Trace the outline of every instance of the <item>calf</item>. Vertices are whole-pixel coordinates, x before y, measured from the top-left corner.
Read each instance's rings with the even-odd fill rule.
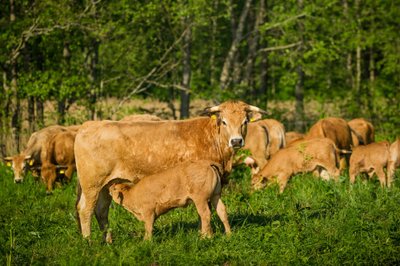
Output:
[[[350,127],[351,131],[353,146],[364,145],[366,145],[371,143],[375,141],[374,128],[372,124],[368,121],[363,118],[357,118],[352,120],[351,119],[348,123],[349,127]]]
[[[384,187],[387,185],[390,186],[387,182],[386,177],[384,170],[387,167],[389,159],[389,142],[385,141],[375,143],[370,143],[372,144],[358,146],[353,148],[353,152],[350,158],[350,166],[349,170],[350,182],[354,183],[357,175],[361,173],[367,173],[370,178],[375,174],[378,176],[381,186]]]
[[[396,167],[397,169],[400,165],[400,138],[396,138],[398,139],[390,145],[390,149],[389,151],[390,155],[388,164],[387,169],[388,187],[390,187],[395,173]]]
[[[174,167],[160,173],[145,177],[136,184],[130,183],[113,183],[109,189],[110,194],[115,202],[121,205],[130,212],[138,219],[145,223],[145,239],[150,239],[152,235],[153,225],[156,218],[174,208],[181,207],[185,207],[192,201],[195,205],[198,213],[201,219],[201,232],[203,236],[211,236],[212,232],[210,224],[211,215],[208,202],[211,202],[224,225],[227,235],[231,232],[225,207],[221,199],[221,184],[222,166],[207,160],[201,160],[194,162],[187,162]]]
[[[331,175],[337,182],[339,178],[338,157],[340,152],[348,152],[344,151],[338,150],[332,140],[325,138],[306,140],[298,142],[278,151],[268,162],[264,168],[256,175],[252,177],[252,188],[257,190],[266,186],[266,184],[272,182],[274,178],[276,178],[280,188],[280,194],[284,191],[286,185],[290,177],[295,174],[305,172],[311,172],[315,171],[324,179],[330,179]]]

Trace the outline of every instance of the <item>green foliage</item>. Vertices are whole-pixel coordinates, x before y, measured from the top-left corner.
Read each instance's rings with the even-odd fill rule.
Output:
[[[161,265],[221,265],[227,263],[236,265],[249,264],[308,264],[328,265],[349,264],[398,264],[400,247],[400,183],[397,178],[392,189],[382,189],[376,179],[368,181],[358,178],[353,186],[349,184],[347,175],[342,176],[339,183],[317,179],[308,174],[295,176],[290,181],[284,193],[279,194],[277,185],[261,191],[251,193],[248,187],[250,180],[244,169],[235,170],[237,176],[242,174],[244,178],[233,178],[223,192],[222,199],[227,207],[229,219],[233,232],[230,237],[224,236],[222,224],[214,212],[212,219],[212,225],[216,236],[210,239],[201,239],[198,231],[199,227],[198,216],[193,205],[187,208],[174,210],[160,217],[155,224],[154,238],[150,241],[143,241],[144,225],[118,205],[113,204],[110,213],[110,222],[114,237],[114,243],[110,245],[103,245],[97,224],[93,221],[92,240],[90,244],[82,238],[78,231],[75,219],[75,177],[72,183],[56,189],[52,196],[46,196],[44,184],[34,182],[32,177],[28,176],[23,184],[13,184],[11,171],[4,166],[0,166],[2,192],[0,196],[0,251],[2,264],[18,265],[25,264],[77,265],[88,264],[132,264],[147,265],[155,263]],[[399,170],[396,177],[400,177]]]

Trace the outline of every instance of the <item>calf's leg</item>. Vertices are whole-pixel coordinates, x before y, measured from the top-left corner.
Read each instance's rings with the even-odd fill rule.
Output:
[[[77,210],[77,216],[80,227],[81,233],[84,238],[89,238],[91,233],[91,218],[95,209],[98,196],[100,192],[95,188],[88,189],[82,186],[78,195],[78,201],[76,206]]]
[[[201,220],[201,233],[203,237],[209,237],[212,235],[212,231],[210,223],[211,217],[211,213],[208,205],[208,201],[205,199],[193,199],[194,205],[195,203],[196,208]]]
[[[224,226],[225,230],[225,232],[227,235],[231,234],[231,229],[229,223],[227,214],[225,206],[222,201],[220,197],[220,195],[216,195],[212,197],[211,202]]]
[[[386,185],[386,175],[382,167],[379,167],[378,169],[377,167],[375,172],[379,179],[381,187],[385,187]]]

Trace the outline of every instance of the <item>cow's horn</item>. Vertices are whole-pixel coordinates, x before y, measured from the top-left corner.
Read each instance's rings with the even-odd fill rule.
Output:
[[[220,111],[220,107],[218,106],[212,106],[214,107],[209,107],[205,108],[203,112],[202,111],[202,115],[210,115]]]
[[[247,106],[246,111],[251,112],[249,111],[254,112],[258,112],[263,114],[267,114],[267,112],[263,110],[258,107],[252,105],[248,105],[248,108]]]
[[[27,155],[26,157],[25,155],[25,160],[27,160],[31,159],[31,155]]]

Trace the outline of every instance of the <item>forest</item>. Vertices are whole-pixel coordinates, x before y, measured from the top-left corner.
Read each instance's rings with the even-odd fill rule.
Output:
[[[399,36],[400,14],[400,1],[366,0],[323,0],[318,2],[299,0],[280,1],[272,0],[200,0],[130,1],[72,0],[66,1],[44,0],[0,1],[0,58],[2,77],[0,81],[0,148],[3,156],[23,149],[21,137],[52,123],[73,124],[84,122],[74,118],[75,106],[81,107],[86,120],[110,118],[131,99],[155,100],[168,104],[175,120],[190,117],[189,110],[194,100],[199,99],[220,102],[230,99],[239,99],[267,110],[272,117],[282,120],[289,129],[305,131],[313,118],[307,117],[307,103],[314,102],[340,110],[336,115],[346,118],[365,117],[391,136],[400,135],[400,40]],[[294,111],[291,121],[283,119],[274,108],[278,102],[288,102]],[[115,99],[112,109],[105,109],[103,103],[109,99]],[[320,118],[328,114],[319,111]]]

